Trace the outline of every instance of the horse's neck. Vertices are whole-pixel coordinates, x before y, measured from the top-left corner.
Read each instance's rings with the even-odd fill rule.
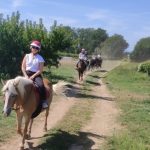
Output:
[[[28,103],[29,100],[30,102],[31,98],[31,96],[35,94],[33,94],[34,92],[34,87],[33,86],[35,85],[32,84],[28,84],[30,85],[27,85],[19,89],[17,89],[18,95],[17,103],[16,104],[21,106],[24,107],[26,103]],[[34,98],[35,97],[32,98],[33,100]]]

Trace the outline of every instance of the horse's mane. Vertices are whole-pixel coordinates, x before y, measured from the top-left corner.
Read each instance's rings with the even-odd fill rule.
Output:
[[[26,78],[22,76],[18,76],[13,79],[7,80],[6,84],[3,86],[2,91],[3,92],[5,92],[8,87],[10,84],[14,85],[14,87],[18,87],[19,89],[20,86],[24,86],[26,84],[32,84],[32,81],[31,80]]]

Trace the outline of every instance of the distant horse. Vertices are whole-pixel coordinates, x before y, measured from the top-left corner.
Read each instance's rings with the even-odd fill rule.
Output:
[[[78,66],[77,67],[79,79],[80,80],[82,81],[83,79],[83,74],[86,69],[86,62],[85,64],[84,60],[79,60]]]
[[[17,133],[21,135],[22,136],[22,140],[20,148],[21,150],[25,148],[24,147],[25,139],[30,137],[33,120],[33,115],[36,111],[39,105],[40,100],[35,86],[31,80],[20,76],[13,79],[7,81],[4,85],[2,89],[2,93],[3,92],[5,97],[4,102],[5,102],[4,105],[3,112],[4,116],[9,116],[11,112],[12,108],[15,108],[17,120]],[[49,109],[52,99],[52,91],[53,93],[52,84],[47,79],[43,79],[46,90],[47,96],[48,106],[49,106],[46,110],[44,129],[46,132],[47,130],[47,120],[49,113]],[[22,125],[22,121],[23,117],[25,119],[24,123],[25,125],[24,126],[23,133],[21,129]],[[30,122],[30,126],[29,124]],[[29,129],[28,127],[29,125]]]
[[[102,58],[96,58],[94,59],[92,58],[89,63],[89,68],[88,69],[90,70],[97,69],[102,67],[102,60],[103,62]]]
[[[97,69],[102,67],[102,60],[103,62],[102,58],[96,58],[96,64],[95,65]]]

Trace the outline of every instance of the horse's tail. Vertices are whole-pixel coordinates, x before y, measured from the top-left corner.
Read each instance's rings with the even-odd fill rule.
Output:
[[[57,84],[54,84],[53,87],[53,93],[57,94],[56,90],[57,88]]]
[[[61,88],[66,86],[68,83],[63,81],[58,81],[58,83],[54,84],[53,85],[53,93],[57,95],[62,95],[66,97],[64,93],[63,95],[63,91],[62,93]]]

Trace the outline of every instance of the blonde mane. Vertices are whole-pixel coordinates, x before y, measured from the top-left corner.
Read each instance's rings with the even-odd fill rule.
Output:
[[[13,87],[17,87],[20,88],[18,87],[23,86],[27,84],[32,84],[33,83],[32,80],[26,78],[22,76],[17,76],[16,78],[8,80],[4,86],[3,85],[2,92],[5,92],[7,88],[11,85],[15,86]]]

